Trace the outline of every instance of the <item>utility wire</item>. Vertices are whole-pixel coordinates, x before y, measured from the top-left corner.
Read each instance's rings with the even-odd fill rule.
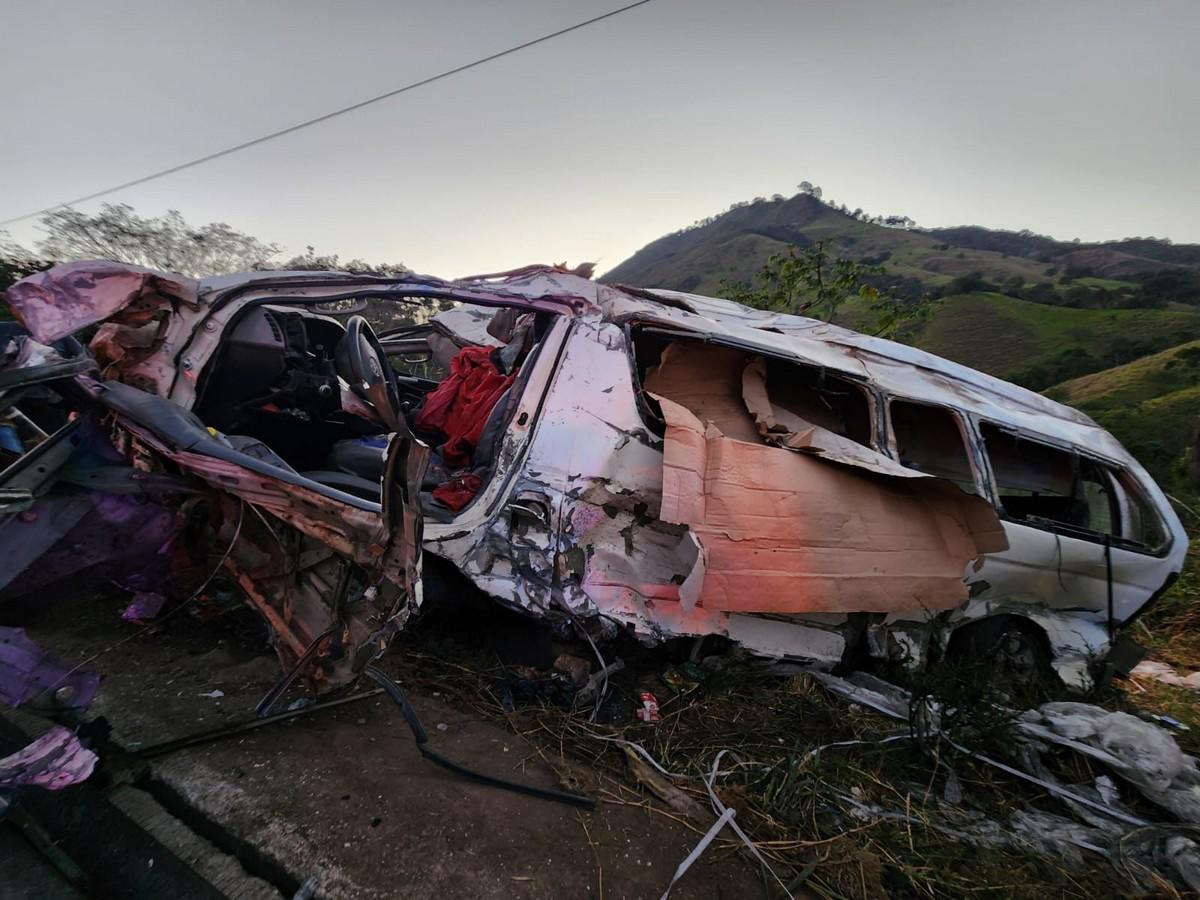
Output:
[[[0,227],[45,214],[60,207],[68,207],[149,182],[287,135],[452,76],[613,17],[648,3],[652,0],[637,0],[622,7],[423,79],[299,123],[153,173],[61,203],[0,221]]]

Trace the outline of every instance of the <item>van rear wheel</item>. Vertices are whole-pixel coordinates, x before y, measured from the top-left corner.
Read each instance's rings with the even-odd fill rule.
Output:
[[[952,664],[1002,680],[998,685],[1008,684],[1030,686],[1043,682],[1052,674],[1050,649],[1044,633],[1029,621],[1017,615],[996,615],[962,626],[953,633],[947,652],[947,660]]]

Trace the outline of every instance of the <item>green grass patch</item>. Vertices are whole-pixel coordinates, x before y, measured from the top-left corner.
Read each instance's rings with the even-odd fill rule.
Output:
[[[1054,377],[1063,368],[1092,366],[1094,371],[1200,337],[1200,312],[1137,309],[1103,310],[1065,308],[1029,302],[996,293],[977,293],[948,297],[915,338],[916,345],[931,352],[993,374],[1040,389],[1063,379]],[[1039,376],[1050,381],[1038,384]]]
[[[1140,285],[1133,282],[1099,277],[1088,276],[1071,279],[1071,284],[1112,291],[1132,292],[1140,289]]]
[[[1126,364],[1061,383],[1045,391],[1051,398],[1071,405],[1083,407],[1089,405],[1098,409],[1116,407],[1139,403],[1200,384],[1200,340],[1189,342]]]

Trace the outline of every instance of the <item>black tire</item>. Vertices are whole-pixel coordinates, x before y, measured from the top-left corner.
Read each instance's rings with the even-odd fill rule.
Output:
[[[1014,682],[1023,685],[1033,685],[1052,677],[1050,646],[1045,633],[1030,621],[1018,615],[1003,614],[990,617],[961,626],[951,636],[946,658],[950,663],[999,680],[999,684]]]

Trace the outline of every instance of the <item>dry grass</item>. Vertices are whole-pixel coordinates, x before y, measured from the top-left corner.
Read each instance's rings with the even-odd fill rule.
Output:
[[[649,689],[659,698],[662,720],[657,724],[596,725],[583,716],[547,705],[505,710],[493,689],[510,672],[491,658],[441,639],[435,644],[412,634],[385,662],[406,686],[439,693],[479,714],[502,722],[532,743],[539,757],[558,773],[565,789],[592,793],[605,803],[637,805],[691,829],[700,838],[712,817],[690,818],[655,797],[632,773],[621,741],[637,742],[668,771],[689,776],[673,781],[707,812],[710,804],[703,782],[718,751],[728,750],[717,790],[722,802],[737,809],[737,820],[794,894],[827,898],[956,897],[1090,898],[1138,893],[1106,860],[1090,855],[1082,868],[1009,846],[985,848],[955,838],[953,821],[969,827],[973,817],[1002,822],[1019,808],[1068,815],[1061,802],[1037,788],[936,743],[924,746],[906,737],[905,726],[833,697],[808,676],[770,677],[735,656],[720,670],[671,663],[670,653],[648,653],[629,645],[617,651],[629,668],[614,679],[615,694],[628,698]],[[1193,552],[1182,578],[1134,634],[1159,658],[1187,671],[1200,667],[1200,553]],[[1101,701],[1110,707],[1171,715],[1193,727],[1178,738],[1185,751],[1200,755],[1200,706],[1194,692],[1131,679],[1108,691]],[[986,679],[971,679],[968,673],[940,670],[907,679],[915,694],[933,695],[965,709],[987,708],[995,699]],[[950,723],[957,740],[1011,762],[1003,717],[971,714]],[[1065,783],[1089,784],[1102,772],[1080,756],[1065,754],[1044,760]],[[740,843],[726,830],[707,853],[745,852]],[[946,803],[948,782],[959,784],[962,798],[958,805]],[[764,897],[778,898],[784,893],[764,877]],[[1049,697],[1006,698],[1030,706]],[[1152,808],[1140,807],[1147,819],[1162,818]],[[1176,895],[1165,884],[1157,896]]]
[[[638,742],[669,772],[687,774],[674,782],[707,811],[709,804],[703,781],[720,749],[737,755],[725,758],[717,795],[737,811],[737,820],[791,890],[826,898],[1006,896],[1034,898],[1110,896],[1119,875],[1100,859],[1081,871],[1013,848],[987,849],[954,840],[946,830],[945,782],[952,776],[961,786],[964,808],[1002,821],[1011,811],[1030,805],[1061,813],[1061,805],[1038,790],[957,753],[937,747],[922,748],[909,738],[884,741],[905,727],[833,697],[808,677],[769,678],[740,663],[697,680],[681,679],[657,657],[643,657],[621,690],[652,689],[661,703],[661,723],[596,726],[582,716],[548,706],[505,711],[490,688],[501,668],[476,667],[410,647],[389,657],[392,670],[406,685],[436,691],[486,716],[507,722],[514,732],[528,739],[569,788],[591,787],[602,802],[641,805],[702,834],[712,819],[689,819],[657,800],[632,777],[620,740]],[[741,843],[724,831],[708,852],[739,852]],[[842,741],[863,742],[814,752],[814,748]],[[781,897],[784,892],[765,883],[764,896]],[[1090,777],[1086,771],[1063,772],[1072,777]]]

